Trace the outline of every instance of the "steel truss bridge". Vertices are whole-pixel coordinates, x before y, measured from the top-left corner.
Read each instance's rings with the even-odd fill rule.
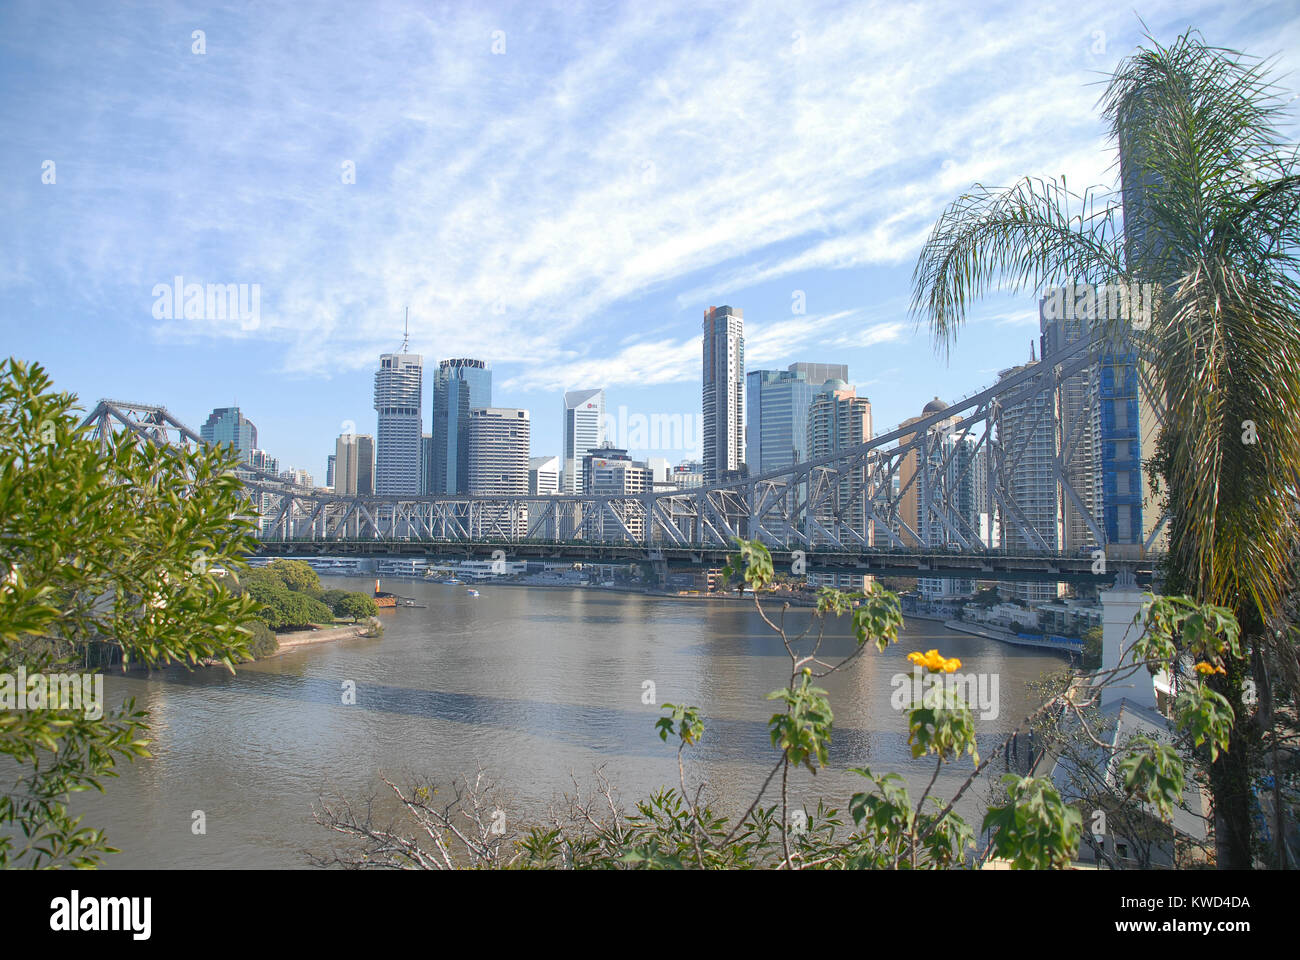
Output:
[[[1066,380],[1088,369],[1104,345],[1082,338],[1064,351],[936,412],[833,454],[763,474],[692,489],[622,495],[525,495],[344,496],[296,485],[247,465],[238,468],[261,522],[262,553],[443,553],[472,555],[505,548],[517,559],[525,556],[710,563],[724,556],[737,537],[762,540],[781,559],[803,551],[810,567],[919,576],[1110,581],[1092,573],[1091,555],[1065,556],[1045,538],[1013,494],[1011,481],[1041,429],[1054,438],[1051,478],[1088,527],[1094,542],[1119,560],[1138,561],[1138,577],[1150,578],[1149,553],[1167,519],[1162,518],[1140,550],[1108,548],[1104,532],[1066,471],[1083,434],[1081,417],[1067,435],[1056,427],[1055,402],[1030,404],[1038,420],[1026,423],[1020,410],[1019,435],[1004,443],[1003,414],[1049,392],[1057,396]],[[103,447],[128,437],[187,446],[204,441],[161,406],[103,400],[85,420]],[[987,532],[976,528],[979,513],[1000,517],[1002,537],[1017,531],[1015,557],[989,545]],[[963,483],[978,463],[985,466],[975,524],[958,503]]]

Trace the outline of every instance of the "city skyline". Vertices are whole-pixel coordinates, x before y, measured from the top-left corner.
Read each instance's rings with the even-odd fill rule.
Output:
[[[0,84],[25,91],[0,108],[23,137],[3,158],[11,233],[4,241],[0,287],[10,354],[44,362],[89,410],[100,397],[125,396],[166,406],[197,429],[210,410],[238,397],[273,455],[323,478],[330,443],[345,422],[368,423],[374,358],[397,348],[404,306],[411,305],[412,352],[433,358],[481,355],[497,369],[495,404],[537,412],[534,454],[561,452],[554,394],[592,382],[634,411],[689,414],[698,410],[698,312],[712,302],[745,305],[749,368],[781,367],[801,356],[831,356],[851,365],[881,424],[898,423],[936,393],[949,400],[989,383],[1038,336],[1033,298],[991,298],[974,312],[972,333],[945,367],[906,314],[909,273],[921,240],[953,190],[973,181],[1003,183],[1036,170],[1067,174],[1072,184],[1115,183],[1091,84],[1141,41],[1134,13],[1081,5],[1010,7],[986,19],[954,6],[937,12],[952,27],[942,39],[903,16],[878,24],[870,14],[837,4],[757,11],[742,30],[718,11],[689,11],[670,23],[650,12],[558,18],[553,10],[509,10],[504,53],[492,53],[492,15],[459,12],[435,24],[400,4],[389,22],[365,28],[358,60],[388,99],[312,60],[311,51],[358,29],[318,14],[290,24],[235,10],[194,24],[178,13],[114,16],[90,7],[79,17],[14,4],[2,14]],[[1277,3],[1242,14],[1224,4],[1153,4],[1141,13],[1151,31],[1167,34],[1193,21],[1224,43],[1281,55],[1279,69],[1294,72],[1300,19]],[[154,287],[188,283],[258,285],[257,322],[184,319],[183,304],[158,304]],[[287,124],[256,99],[255,76],[284,86],[315,120]],[[739,70],[692,90],[690,65],[723,37]],[[108,99],[71,52],[105,44],[122,90]],[[884,75],[857,53],[886,43],[905,68]],[[155,160],[156,144],[187,147],[186,164]],[[746,150],[699,153],[695,143],[745,142]],[[200,236],[186,227],[193,217],[220,222]],[[205,30],[206,53],[191,52],[193,30]],[[211,149],[213,129],[242,131]],[[65,351],[68,340],[95,342],[96,350]],[[42,183],[44,161],[54,162],[54,182]],[[507,129],[521,149],[498,149]],[[468,95],[431,100],[435,88]],[[94,222],[68,230],[88,211]]]

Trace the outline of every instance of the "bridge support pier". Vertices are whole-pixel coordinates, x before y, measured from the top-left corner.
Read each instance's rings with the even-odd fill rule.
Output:
[[[1131,572],[1125,570],[1120,573],[1113,588],[1099,592],[1102,605],[1102,670],[1112,669],[1121,666],[1121,658],[1143,634],[1142,620],[1134,621],[1143,609],[1145,593],[1137,587]],[[1154,679],[1145,667],[1139,667],[1131,675],[1119,674],[1116,680],[1102,689],[1100,704],[1103,708],[1121,699],[1126,699],[1135,704],[1157,710]],[[1124,657],[1124,663],[1131,663],[1133,658],[1129,655]]]

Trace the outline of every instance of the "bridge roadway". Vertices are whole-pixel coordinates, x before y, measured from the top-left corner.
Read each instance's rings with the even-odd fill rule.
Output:
[[[881,549],[861,552],[827,550],[805,551],[806,572],[869,575],[880,577],[928,577],[1035,582],[1058,582],[1105,587],[1111,586],[1121,565],[1130,569],[1139,585],[1150,586],[1159,557],[1150,555],[1138,560],[1109,559],[1104,573],[1094,573],[1094,559],[1087,555],[1010,554],[995,550],[983,553]],[[315,540],[261,541],[255,556],[309,556],[436,557],[443,559],[491,559],[495,551],[504,551],[509,561],[579,561],[609,563],[630,563],[661,558],[672,569],[724,566],[732,550],[709,545],[681,546],[581,541],[562,542],[541,540],[464,542],[436,540]],[[773,562],[778,571],[792,569],[794,550],[771,546]]]

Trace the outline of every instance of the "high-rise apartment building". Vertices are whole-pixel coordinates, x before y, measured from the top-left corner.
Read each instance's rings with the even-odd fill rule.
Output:
[[[993,497],[991,478],[989,447],[986,443],[979,446],[975,453],[975,459],[972,471],[972,489],[980,541],[985,547],[994,548],[1000,547],[1000,534],[997,522],[997,512]]]
[[[872,432],[871,404],[867,398],[856,396],[856,389],[837,377],[823,381],[815,391],[809,403],[806,418],[804,459],[814,459],[839,453],[870,439]],[[830,497],[812,512],[819,527],[834,533],[841,543],[866,547],[874,544],[875,525],[867,520],[867,507],[870,497],[867,468],[863,466],[844,471],[829,493]],[[809,573],[807,578],[810,585],[854,590],[863,589],[871,578],[860,575],[846,575]],[[813,543],[829,542],[827,537],[816,528],[809,527]],[[800,378],[806,377],[806,371],[790,371]]]
[[[470,458],[469,426],[471,410],[492,408],[492,385],[491,370],[484,361],[467,358],[441,360],[433,385],[432,459],[430,466],[430,493],[463,494],[469,492]]]
[[[1147,541],[1155,535],[1160,518],[1160,510],[1142,463],[1153,455],[1158,435],[1158,420],[1150,390],[1141,378],[1136,348],[1116,345],[1112,342],[1102,352],[1092,371],[1092,396],[1098,412],[1098,449],[1097,464],[1101,503],[1100,518],[1109,556],[1134,559],[1141,555]],[[1164,549],[1157,536],[1152,548]]]
[[[1062,487],[1060,492],[1063,518],[1063,538],[1061,547],[1064,552],[1076,553],[1098,546],[1089,519],[1095,523],[1101,512],[1103,485],[1099,461],[1101,446],[1099,433],[1100,413],[1093,382],[1095,370],[1090,366],[1062,380],[1057,390],[1056,448],[1061,460],[1062,472],[1075,496]],[[1055,357],[1081,340],[1090,339],[1093,332],[1087,317],[1051,317],[1045,308],[1049,298],[1044,297],[1040,302],[1041,358],[1046,369],[1055,366]]]
[[[374,494],[375,443],[372,435],[344,434],[336,439],[334,487],[336,494],[347,496],[370,496]]]
[[[416,354],[397,353],[382,355],[374,380],[374,407],[378,414],[375,472],[375,494],[382,496],[415,496],[420,494],[422,420],[422,357]]]
[[[703,472],[706,485],[717,482],[727,475],[735,475],[745,463],[745,379],[743,311],[725,306],[707,308],[703,321]]]
[[[303,468],[290,468],[279,473],[280,479],[286,482],[302,487],[314,487],[314,477]]]
[[[1060,551],[1065,534],[1065,520],[1060,489],[1055,477],[1058,425],[1060,418],[1057,392],[1042,390],[1014,404],[1001,407],[994,426],[1005,457],[997,478],[1002,497],[1011,507],[1000,511],[1002,546],[1012,551],[1056,553]],[[1056,599],[1062,593],[1060,584],[1029,582],[1003,584],[1003,592],[1025,602],[1042,602]],[[1042,385],[1048,372],[1043,361],[1031,361],[1027,364],[1000,371],[1000,382],[1025,371],[1039,371],[1030,382]]]
[[[1099,465],[1108,554],[1131,558],[1143,553],[1149,541],[1155,551],[1167,550],[1168,529],[1160,529],[1162,508],[1140,463],[1153,457],[1160,429],[1157,408],[1163,404],[1139,370],[1136,340],[1118,344],[1111,338],[1094,369],[1093,390],[1099,409],[1100,454]],[[1118,107],[1120,168],[1127,265],[1142,280],[1153,281],[1170,293],[1178,280],[1179,266],[1160,230],[1156,206],[1165,184],[1149,164],[1152,114],[1143,90],[1136,90]]]
[[[979,504],[980,486],[977,476],[980,464],[974,441],[955,432],[957,417],[935,421],[928,428],[920,446],[903,457],[898,467],[899,515],[899,536],[906,546],[942,549],[972,542],[980,536]],[[970,594],[974,589],[974,581],[966,578],[923,578],[918,578],[918,590],[923,598],[931,601]],[[923,407],[921,416],[905,419],[900,427],[908,427],[947,409],[947,404],[936,397]],[[902,436],[900,443],[913,442],[918,433]]]
[[[921,474],[921,453],[914,449],[902,457],[898,469],[900,495],[898,509],[900,521],[899,537],[907,547],[921,547],[924,542],[921,534],[923,478]],[[921,416],[904,419],[899,428],[905,428],[947,408],[947,404],[936,397],[924,406]],[[911,443],[916,437],[916,433],[900,436],[899,445]],[[931,430],[946,423],[941,419]]]
[[[814,459],[839,453],[869,440],[872,435],[872,417],[870,400],[857,396],[855,388],[838,379],[831,379],[819,387],[809,406],[806,431],[807,458]],[[819,525],[837,534],[841,542],[854,542],[855,536],[862,545],[874,545],[874,524],[867,524],[867,504],[870,498],[866,465],[844,472],[829,500],[816,509],[815,517]],[[823,535],[814,533],[813,542],[826,542]]]
[[[253,449],[248,461],[249,466],[273,476],[278,476],[280,471],[278,458],[270,456],[265,450]]]
[[[236,447],[243,462],[250,462],[254,451],[257,447],[257,430],[252,421],[243,416],[239,407],[215,408],[200,429],[200,437],[207,443]]]
[[[1118,137],[1126,262],[1145,280],[1152,280],[1168,287],[1177,277],[1177,268],[1166,251],[1168,246],[1159,232],[1153,200],[1163,186],[1160,176],[1150,168],[1148,142],[1152,132],[1149,127],[1150,110],[1139,90],[1119,107]]]
[[[565,392],[563,402],[563,446],[562,485],[565,493],[581,493],[584,489],[583,462],[588,452],[601,446],[604,439],[605,394],[603,389],[587,389]]]

